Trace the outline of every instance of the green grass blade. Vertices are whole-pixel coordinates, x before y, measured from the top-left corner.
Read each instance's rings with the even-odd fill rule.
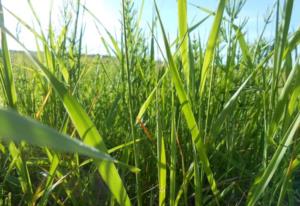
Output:
[[[288,111],[291,116],[293,113],[297,108],[299,103],[296,101],[299,99],[300,93],[300,84],[299,86],[295,88],[290,98],[290,100],[288,106]]]
[[[283,54],[283,58],[285,59],[288,54],[289,53],[294,49],[300,44],[300,28],[298,28],[298,29],[293,35],[293,36],[289,42]]]
[[[216,195],[219,193],[217,187],[216,182],[214,178],[211,170],[209,161],[205,150],[205,146],[202,141],[200,131],[198,127],[194,116],[192,111],[191,104],[185,91],[184,87],[177,69],[176,68],[171,52],[169,45],[159,13],[158,9],[155,3],[157,13],[161,28],[165,45],[166,52],[168,59],[169,67],[174,85],[182,108],[181,109],[187,123],[189,129],[192,136],[193,141],[196,146],[200,161],[201,161],[209,183],[214,194]]]
[[[157,88],[158,88],[167,75],[169,71],[168,68],[163,75],[157,83],[155,87],[151,92],[144,103],[143,104],[140,108],[139,112],[136,118],[136,123],[140,123],[138,122],[141,121],[142,117],[146,111],[152,101],[153,98],[155,93],[156,93]]]
[[[27,196],[27,200],[24,201],[30,201],[32,193],[33,193],[32,185],[28,170],[26,163],[21,157],[21,150],[16,146],[14,142],[11,142],[9,145],[9,151],[11,155],[15,162],[17,171],[20,176],[20,180],[19,178],[20,183],[23,193]]]
[[[163,126],[162,121],[164,116],[165,108],[165,103],[164,99],[165,97],[164,88],[165,84],[163,84],[161,88],[157,90],[156,91],[156,128],[157,150],[157,159],[158,157],[157,164],[158,172],[159,196],[159,200],[158,202],[159,206],[163,206],[166,205],[166,195],[167,175],[166,177],[167,172],[166,153],[164,137],[163,130]],[[158,78],[158,73],[157,75],[157,80]]]
[[[275,134],[278,127],[277,127],[281,118],[285,112],[285,106],[289,104],[289,95],[294,93],[292,92],[297,92],[294,87],[293,82],[293,80],[297,79],[298,81],[300,78],[300,74],[298,65],[296,63],[290,73],[287,79],[281,92],[272,117],[268,133],[268,141],[274,143],[274,134]],[[299,57],[297,61],[298,63],[299,61]],[[299,86],[299,80],[297,85]]]
[[[183,67],[183,71],[185,78],[188,89],[189,87],[190,78],[189,59],[189,47],[188,42],[189,42],[188,30],[188,26],[187,7],[187,0],[178,0],[177,5],[178,3],[178,13],[179,33],[179,39],[181,58]]]
[[[175,105],[174,98],[175,100],[174,90],[172,86],[172,96],[171,115],[171,127],[170,142],[171,146],[170,153],[170,191],[169,204],[171,205],[175,205],[176,195],[176,162],[177,158],[176,143],[176,120],[175,109]]]
[[[277,203],[277,206],[279,206],[284,205],[284,201],[285,195],[287,191],[289,186],[291,186],[291,183],[293,182],[290,181],[292,177],[293,171],[294,173],[296,169],[298,169],[300,163],[298,158],[297,158],[289,160],[291,161],[287,169],[286,170],[285,174],[283,178],[283,182],[281,188],[279,196]]]
[[[164,206],[166,203],[166,179],[167,181],[166,175],[167,171],[166,156],[165,146],[164,139],[163,135],[161,131],[162,129],[160,123],[157,123],[157,146],[158,166],[158,172],[159,192],[159,206]],[[157,118],[158,120],[156,121],[162,121],[159,119],[160,117],[158,114]]]
[[[9,107],[15,108],[16,107],[17,97],[14,80],[13,78],[11,61],[7,43],[6,35],[5,30],[4,32],[2,28],[1,31],[1,51],[3,58],[3,68],[1,71],[3,80],[4,90],[7,97]],[[4,25],[4,20],[2,4],[0,1],[0,23],[1,29]]]
[[[69,94],[62,83],[58,81],[54,75],[40,62],[34,57],[18,39],[5,28],[3,27],[6,33],[10,35],[26,52],[28,56],[32,61],[33,64],[42,71],[61,99],[71,119],[84,143],[90,146],[96,147],[104,153],[108,153],[108,151],[103,140],[101,136],[87,114],[81,106],[74,97]],[[102,161],[94,161],[97,166],[100,174],[114,196],[121,205],[131,205],[131,202],[128,196],[125,188],[115,166],[112,162]]]
[[[200,87],[199,89],[200,93],[200,97],[202,96],[204,91],[205,85],[206,80],[209,69],[213,59],[214,53],[217,43],[217,41],[221,24],[221,23],[223,16],[224,9],[226,4],[226,0],[220,0],[219,3],[217,11],[211,30],[207,44],[203,65],[201,70]]]
[[[49,158],[51,162],[49,171],[48,172],[48,176],[46,181],[45,188],[41,196],[41,199],[39,203],[41,205],[47,205],[48,198],[50,193],[51,189],[52,188],[55,175],[55,171],[56,172],[59,165],[59,158],[57,154],[55,154],[50,158]]]
[[[159,206],[163,206],[166,205],[166,195],[167,179],[166,174],[167,176],[166,161],[166,154],[165,147],[164,138],[162,135],[160,138],[160,142],[159,146],[160,146],[159,150],[160,155],[159,156]]]
[[[227,102],[224,107],[222,111],[214,122],[212,127],[213,129],[212,133],[215,138],[218,133],[219,133],[221,127],[227,116],[231,114],[237,101],[239,96],[242,91],[253,77],[272,56],[274,52],[270,52],[256,67],[248,77],[241,85],[234,94]],[[232,25],[236,32],[236,37],[238,40],[243,56],[243,58],[247,64],[250,68],[254,68],[253,61],[250,54],[248,45],[247,44],[244,35],[241,31],[239,27],[235,25]]]
[[[275,47],[274,62],[274,67],[272,79],[272,91],[271,98],[272,106],[275,106],[275,101],[277,92],[277,88],[279,83],[280,70],[282,66],[283,58],[283,56],[287,41],[289,28],[290,27],[292,12],[293,8],[294,0],[287,0],[285,2],[284,19],[283,26],[279,28],[279,31],[276,31]],[[279,13],[279,9],[277,12]],[[279,5],[279,0],[278,3]]]
[[[13,75],[11,60],[7,42],[6,34],[4,28],[3,30],[4,24],[4,19],[2,3],[0,0],[0,16],[1,38],[1,49],[3,60],[3,67],[0,67],[1,78],[2,82],[3,90],[6,95],[6,100],[7,100],[6,104],[10,107],[16,109],[17,107],[17,95]],[[20,182],[23,193],[27,196],[25,200],[26,202],[30,200],[33,192],[32,185],[27,166],[26,162],[21,158],[21,152],[17,146],[12,142],[9,145],[9,151],[12,157],[15,161],[17,171],[20,176],[19,180]]]
[[[25,118],[12,111],[0,109],[0,126],[1,124],[0,133],[0,138],[2,139],[15,141],[19,142],[21,141],[25,141],[33,145],[41,147],[48,147],[54,149],[58,151],[67,152],[77,153],[88,156],[93,158],[98,159],[109,161],[116,161],[107,154],[103,153],[92,147],[88,146],[77,140],[61,134],[52,129],[33,120],[28,118]]]
[[[222,111],[218,116],[216,120],[214,122],[212,127],[213,129],[212,133],[215,138],[217,134],[218,134],[223,123],[228,115],[232,114],[234,107],[240,94],[253,76],[255,72],[252,72],[248,77],[238,89],[231,97],[227,102],[224,107]]]
[[[178,206],[182,195],[183,195],[185,188],[191,180],[194,174],[194,161],[190,166],[188,170],[183,178],[183,182],[179,189],[178,193],[177,194],[175,202],[175,206]]]
[[[220,129],[225,120],[228,115],[232,114],[234,107],[235,106],[238,99],[238,98],[243,90],[249,82],[258,71],[260,69],[261,69],[264,64],[272,57],[273,53],[274,52],[270,52],[268,56],[267,56],[262,60],[248,77],[241,85],[237,90],[231,97],[227,102],[224,107],[220,114],[219,114],[217,118],[213,123],[212,129],[213,129],[212,133],[215,138],[220,131]],[[252,62],[247,62],[251,64],[252,66]]]
[[[251,69],[253,69],[254,65],[253,67],[253,61],[251,57],[249,47],[246,42],[244,34],[242,33],[240,28],[235,25],[233,25],[234,29],[235,29],[237,38],[241,49],[242,51],[243,57],[245,61],[250,68]]]
[[[145,138],[139,138],[141,139],[136,139],[134,142],[133,140],[129,142],[124,143],[109,149],[108,152],[109,154],[120,150],[130,146],[134,144],[136,144],[145,140],[147,139]]]
[[[264,171],[262,175],[256,179],[250,190],[248,194],[247,201],[247,205],[250,206],[256,205],[256,203],[268,185],[277,169],[285,154],[287,150],[291,144],[296,132],[297,131],[300,124],[300,113],[298,113],[298,114],[288,130],[282,139],[271,160],[267,167]]]

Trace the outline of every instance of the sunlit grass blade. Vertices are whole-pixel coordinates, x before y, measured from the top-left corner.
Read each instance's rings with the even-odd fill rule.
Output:
[[[201,161],[209,183],[214,194],[218,196],[218,191],[216,182],[214,178],[211,170],[209,161],[205,150],[205,146],[202,141],[200,131],[198,127],[194,116],[192,111],[191,104],[185,91],[184,87],[177,69],[176,68],[166,35],[160,16],[159,11],[155,3],[157,13],[161,28],[167,56],[168,60],[169,67],[174,85],[176,90],[177,95],[181,104],[181,110],[184,116],[191,134],[193,141],[196,146],[200,161]]]
[[[157,111],[156,124],[157,144],[157,151],[158,163],[157,161],[158,169],[158,173],[159,193],[159,203],[158,201],[159,206],[162,206],[166,204],[166,180],[167,180],[166,176],[167,170],[165,145],[162,131],[161,118],[162,118],[160,114],[158,113],[162,113],[161,108],[157,105],[156,104]],[[159,91],[156,91],[156,102],[157,104],[163,100],[158,100],[159,96]]]
[[[6,98],[6,105],[12,108],[17,109],[17,96],[13,74],[11,60],[7,40],[6,34],[3,28],[4,26],[4,17],[2,3],[0,0],[0,16],[1,38],[1,50],[3,62],[3,66],[0,67],[1,78],[1,82],[3,87],[2,90],[5,94]],[[9,146],[9,150],[10,154],[15,161],[15,166],[16,164],[17,171],[20,176],[19,180],[22,190],[26,195],[27,197],[25,201],[30,201],[32,193],[33,193],[31,180],[26,163],[21,157],[21,153],[20,149],[16,146],[14,142],[10,142]]]
[[[288,78],[285,83],[283,88],[279,96],[278,101],[274,110],[272,118],[270,122],[270,125],[268,133],[268,138],[269,142],[275,143],[274,139],[274,135],[278,129],[278,125],[281,118],[284,114],[286,111],[284,110],[285,106],[289,104],[289,95],[293,94],[294,90],[295,92],[298,91],[294,89],[295,85],[292,84],[295,79],[299,82],[300,76],[299,68],[297,63],[299,62],[299,58],[298,58],[296,63],[293,68],[290,72]],[[298,84],[295,86],[299,86],[299,83]]]
[[[285,59],[287,55],[287,54],[294,50],[299,44],[300,42],[300,28],[298,28],[298,30],[294,33],[292,38],[291,39],[288,43],[287,48],[286,46],[285,50],[283,54],[283,58]]]
[[[3,62],[3,67],[1,70],[3,84],[5,93],[7,98],[8,104],[10,107],[14,108],[16,107],[17,97],[14,80],[13,78],[11,60],[8,48],[6,35],[2,28],[1,31],[1,50]],[[4,18],[3,14],[2,3],[0,2],[0,23],[1,29],[3,25],[4,27]]]
[[[187,1],[185,0],[178,0],[177,2],[178,6],[178,10],[179,36],[179,41],[181,57],[182,61],[183,71],[185,77],[185,81],[187,85],[187,88],[189,88],[190,77],[189,60],[189,48],[188,44],[189,40],[188,30],[188,24],[187,5]]]
[[[159,159],[159,197],[159,205],[162,206],[166,205],[166,193],[167,183],[167,179],[166,174],[167,176],[166,159],[166,153],[165,148],[164,137],[162,136],[160,137],[159,150],[159,154],[160,152]]]
[[[139,120],[140,122],[144,114],[147,110],[156,92],[156,91],[160,85],[163,80],[164,80],[167,75],[169,71],[168,69],[167,69],[161,78],[157,83],[155,87],[151,92],[144,103],[143,104],[140,108],[139,112],[136,118],[136,123],[139,123]]]
[[[277,18],[276,32],[275,44],[274,61],[274,68],[272,74],[272,78],[271,99],[271,103],[273,107],[276,106],[276,100],[275,102],[277,95],[277,87],[279,83],[280,70],[282,65],[284,52],[288,38],[288,34],[290,26],[292,13],[293,9],[294,0],[287,0],[286,2],[285,0],[284,18],[282,26],[280,27],[279,21]],[[279,6],[279,2],[278,0],[277,17],[278,19],[278,17],[280,10]]]
[[[250,54],[249,47],[246,42],[245,37],[241,30],[238,26],[234,25],[233,26],[236,32],[236,36],[238,40],[240,47],[242,51],[243,57],[246,63],[250,68],[251,69],[253,69],[254,65],[253,67],[253,60],[251,55]]]
[[[103,139],[84,110],[74,97],[69,94],[62,83],[58,81],[54,75],[40,62],[32,55],[20,41],[5,28],[3,27],[6,33],[10,35],[15,41],[19,43],[23,48],[26,52],[28,57],[31,59],[33,64],[42,71],[61,99],[68,113],[80,136],[83,140],[86,145],[92,146],[97,148],[104,153],[107,153],[107,149],[103,140]],[[128,196],[121,179],[115,166],[112,162],[102,161],[97,160],[95,163],[101,176],[118,202],[123,205],[131,205],[131,202]]]
[[[49,158],[51,161],[51,163],[48,176],[46,182],[44,191],[40,193],[41,198],[40,205],[46,205],[50,194],[51,188],[53,188],[53,183],[55,178],[55,172],[56,172],[59,165],[59,158],[57,154],[56,154],[51,157],[53,158]]]
[[[252,206],[255,205],[258,200],[261,196],[268,185],[282,160],[285,154],[292,142],[296,132],[297,131],[300,124],[300,113],[298,113],[293,122],[288,130],[285,134],[277,148],[271,160],[261,176],[256,179],[250,190],[248,194],[247,203],[248,206]]]
[[[130,146],[134,144],[135,144],[145,141],[143,140],[147,140],[144,138],[139,138],[141,139],[136,139],[134,143],[134,141],[132,141],[125,143],[122,144],[109,149],[108,152],[109,154],[120,150]]]
[[[10,140],[19,142],[21,141],[25,141],[33,145],[41,147],[48,147],[54,149],[58,151],[67,152],[77,153],[88,156],[93,158],[98,159],[109,161],[116,161],[107,154],[103,153],[92,147],[88,146],[77,140],[61,134],[52,129],[33,120],[28,118],[25,118],[12,111],[0,109],[0,122],[1,126],[0,133],[1,139]]]
[[[175,202],[175,206],[178,206],[180,201],[180,199],[183,194],[185,189],[184,189],[191,180],[193,176],[194,172],[194,161],[190,166],[188,170],[183,178],[183,181],[176,196]]]
[[[213,136],[216,136],[220,131],[220,129],[227,116],[231,114],[232,113],[239,97],[241,93],[249,82],[268,60],[272,57],[273,53],[272,51],[268,56],[267,56],[261,61],[247,78],[241,85],[237,90],[226,103],[224,106],[223,110],[221,112],[218,116],[216,120],[213,122],[212,131]],[[252,62],[248,62],[250,63],[251,66],[252,64]]]
[[[224,9],[226,4],[226,0],[220,0],[219,3],[215,18],[213,23],[207,44],[204,58],[203,65],[201,71],[200,86],[199,91],[200,97],[203,96],[207,75],[212,62],[215,50],[217,43],[218,36],[223,16]]]
[[[170,195],[169,200],[170,198],[169,204],[171,205],[175,205],[176,195],[176,166],[177,166],[176,162],[177,158],[176,143],[176,122],[175,107],[174,103],[175,99],[174,90],[172,87],[172,94],[171,117],[171,127],[170,142],[171,146],[170,157]]]
[[[292,174],[298,169],[300,165],[299,157],[294,158],[296,159],[291,159],[288,168],[286,170],[285,174],[283,178],[283,182],[281,188],[278,200],[277,202],[277,206],[279,206],[283,205],[284,200],[286,193],[289,188],[287,188],[292,186],[292,180],[291,182]]]
[[[163,206],[166,205],[166,201],[167,201],[166,197],[167,181],[167,170],[166,151],[165,142],[163,129],[163,119],[165,115],[165,106],[166,104],[165,99],[166,93],[163,91],[165,91],[166,81],[164,81],[161,87],[160,86],[158,90],[156,90],[156,123],[157,155],[158,160],[157,163],[158,173],[159,195],[159,206]],[[157,77],[156,78],[158,82],[159,73],[157,73]]]
[[[288,111],[291,116],[295,110],[296,110],[298,106],[298,102],[297,101],[300,95],[300,85],[296,87],[293,92],[290,98],[290,100],[288,106]]]

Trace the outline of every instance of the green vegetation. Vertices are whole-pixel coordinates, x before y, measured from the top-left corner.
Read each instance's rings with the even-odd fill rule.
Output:
[[[32,27],[21,19],[15,13],[0,5],[1,46],[0,83],[0,205],[199,205],[300,205],[300,199],[300,129],[300,69],[298,49],[300,41],[300,28],[292,33],[290,26],[294,0],[276,1],[266,17],[263,29],[257,38],[247,42],[245,27],[247,21],[239,21],[238,16],[244,5],[244,0],[220,0],[216,12],[194,5],[208,16],[194,25],[188,25],[187,0],[178,0],[178,36],[173,43],[168,39],[159,8],[153,2],[153,20],[150,24],[151,33],[146,35],[140,25],[144,2],[138,9],[132,0],[121,0],[121,41],[104,28],[100,20],[78,0],[73,2],[73,16],[65,15],[61,29],[55,32],[50,20],[46,34],[42,28],[34,6],[28,1],[32,13],[39,28]],[[79,24],[86,14],[92,17],[99,28],[103,28],[109,39],[99,39],[107,50],[108,56],[90,55],[83,52],[84,25]],[[3,9],[31,32],[36,41],[36,52],[29,51],[16,36],[5,27]],[[207,42],[196,38],[197,30],[209,18],[213,19]],[[270,41],[264,38],[264,33],[270,25],[271,19],[275,19],[274,38]],[[8,36],[18,42],[24,51],[11,51],[7,42]],[[163,39],[163,46],[157,43],[159,39]],[[161,56],[163,60],[157,60],[154,56]]]

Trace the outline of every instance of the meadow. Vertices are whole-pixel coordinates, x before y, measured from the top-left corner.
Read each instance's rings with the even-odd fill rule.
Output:
[[[49,20],[47,32],[43,30],[33,4],[28,0],[37,28],[19,18],[17,14],[0,3],[1,44],[0,83],[0,205],[139,205],[159,206],[166,205],[264,205],[300,205],[300,71],[299,58],[300,28],[291,30],[291,22],[294,0],[275,0],[272,8],[266,15],[263,28],[251,42],[245,34],[253,32],[245,30],[248,21],[240,21],[239,16],[246,0],[219,0],[217,8],[212,11],[199,5],[197,9],[208,16],[192,25],[188,24],[187,0],[178,0],[178,34],[176,39],[169,39],[160,10],[153,0],[153,19],[149,26],[151,32],[147,35],[140,25],[143,6],[137,8],[133,0],[122,0],[120,13],[121,39],[117,39],[80,0],[74,1],[69,9],[72,15],[64,15],[59,33]],[[85,14],[92,17],[98,27],[103,29],[107,38],[98,38],[106,49],[107,55],[89,54],[83,48],[84,26],[80,23]],[[31,52],[13,32],[7,29],[3,10],[14,18],[36,38],[36,50]],[[207,40],[202,38],[197,31],[207,19],[212,19]],[[23,51],[13,51],[8,44],[7,38],[11,38],[21,46]],[[265,38],[265,30],[273,24],[274,39]]]

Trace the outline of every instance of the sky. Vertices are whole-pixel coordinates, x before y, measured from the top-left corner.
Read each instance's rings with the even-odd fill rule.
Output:
[[[108,31],[110,31],[116,38],[120,40],[120,32],[121,26],[120,22],[121,16],[121,0],[82,0],[90,11],[95,14]],[[248,40],[252,40],[258,36],[264,24],[263,20],[267,13],[272,7],[275,1],[273,0],[247,0],[247,1],[237,20],[239,22],[246,18],[248,19],[246,33]],[[71,2],[71,0],[31,0],[33,6],[41,22],[44,31],[47,31],[47,27],[49,20],[49,11],[52,10],[52,20],[56,33],[60,31],[62,26],[61,15],[64,6]],[[106,53],[101,41],[100,37],[108,38],[103,30],[98,31],[95,26],[94,20],[87,12],[83,18],[82,22],[85,26],[85,31],[83,41],[84,49],[89,53]],[[160,11],[165,28],[171,41],[175,39],[177,34],[177,0],[157,0],[158,7]],[[29,50],[36,50],[34,36],[11,15],[5,10],[5,26],[23,42]],[[37,28],[33,15],[28,4],[27,0],[1,0],[4,7],[11,11],[28,24]],[[188,19],[189,25],[193,25],[207,15],[193,5],[201,6],[212,10],[216,10],[218,4],[218,0],[188,0]],[[150,34],[149,26],[151,23],[153,8],[153,0],[145,0],[144,11],[143,9],[141,26],[146,34]],[[197,37],[200,35],[201,39],[205,42],[208,36],[214,18],[210,18],[191,35]],[[296,30],[300,25],[300,0],[294,0],[294,6],[290,30]],[[273,19],[273,23],[266,29],[265,37],[270,39],[273,37],[275,24]],[[21,49],[19,45],[13,40],[9,38],[9,49]],[[135,0],[136,11],[141,5],[142,0]],[[161,44],[161,36],[157,38]]]

